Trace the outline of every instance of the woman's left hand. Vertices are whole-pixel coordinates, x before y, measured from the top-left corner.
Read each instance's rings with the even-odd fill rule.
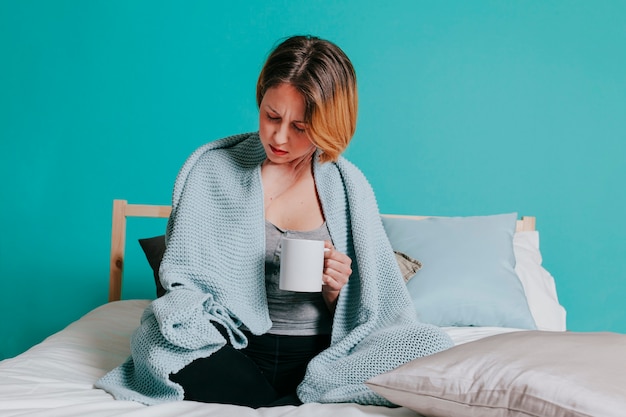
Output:
[[[328,249],[324,254],[323,283],[322,293],[329,308],[333,312],[340,291],[347,282],[352,272],[351,266],[352,260],[349,256],[336,250],[330,241],[325,241],[325,248]]]

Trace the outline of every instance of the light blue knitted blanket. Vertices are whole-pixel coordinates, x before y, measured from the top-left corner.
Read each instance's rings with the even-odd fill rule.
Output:
[[[266,156],[257,134],[251,133],[227,138],[206,144],[191,155],[181,169],[174,186],[171,214],[167,229],[167,248],[160,270],[161,280],[168,293],[153,301],[143,314],[140,326],[131,337],[131,358],[95,383],[121,400],[131,400],[149,404],[183,399],[183,388],[169,380],[169,375],[178,371],[197,358],[209,356],[227,342],[211,323],[218,322],[227,327],[231,343],[237,348],[246,347],[247,340],[239,328],[242,323],[254,334],[264,334],[271,326],[265,293],[264,272],[265,237],[264,232],[264,211],[260,167]],[[381,221],[373,191],[362,173],[344,158],[335,163],[314,163],[314,175],[327,224],[335,247],[353,258],[353,273],[339,296],[333,323],[331,346],[311,360],[304,379],[298,388],[298,396],[304,402],[354,402],[362,404],[391,405],[363,384],[366,380],[418,357],[434,353],[452,346],[452,341],[441,329],[418,321]]]

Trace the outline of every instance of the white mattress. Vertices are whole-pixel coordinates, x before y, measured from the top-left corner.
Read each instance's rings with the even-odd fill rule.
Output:
[[[105,391],[93,388],[93,383],[108,371],[124,361],[129,354],[129,336],[138,325],[141,315],[149,300],[125,300],[104,305],[92,311],[77,321],[17,357],[0,362],[0,417],[10,416],[73,417],[146,416],[150,417],[239,416],[296,416],[300,417],[338,415],[342,417],[417,416],[414,412],[405,408],[393,408],[347,404],[305,404],[298,407],[290,406],[256,409],[229,405],[197,403],[187,401],[170,403],[147,407],[138,403],[123,401],[116,401]],[[490,328],[445,328],[457,344],[516,329]]]

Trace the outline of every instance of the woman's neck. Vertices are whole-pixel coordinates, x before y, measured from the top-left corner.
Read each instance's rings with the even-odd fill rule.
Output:
[[[304,173],[308,172],[312,169],[314,150],[312,152],[292,161],[284,163],[274,163],[269,158],[264,161],[262,165],[263,168],[267,167],[274,171],[280,172],[288,178],[296,180]]]

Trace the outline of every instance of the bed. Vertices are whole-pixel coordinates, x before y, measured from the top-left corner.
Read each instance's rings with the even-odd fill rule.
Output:
[[[105,391],[94,388],[95,381],[125,360],[129,353],[129,338],[150,300],[121,300],[127,217],[167,217],[171,211],[168,206],[129,204],[124,199],[113,202],[109,292],[109,301],[18,356],[0,362],[0,416],[64,416],[140,416],[155,417],[178,416],[314,416],[341,415],[345,417],[408,416],[622,416],[626,407],[626,335],[604,332],[579,333],[566,331],[565,309],[559,304],[554,279],[543,266],[534,216],[518,218],[516,213],[489,216],[443,217],[383,215],[382,220],[394,249],[416,266],[404,277],[421,319],[441,326],[454,339],[455,347],[431,356],[417,359],[367,381],[368,387],[398,406],[396,407],[310,403],[302,405],[255,409],[230,405],[197,403],[186,401],[147,406],[134,402],[116,401]],[[155,261],[144,247],[148,259],[146,274]]]

